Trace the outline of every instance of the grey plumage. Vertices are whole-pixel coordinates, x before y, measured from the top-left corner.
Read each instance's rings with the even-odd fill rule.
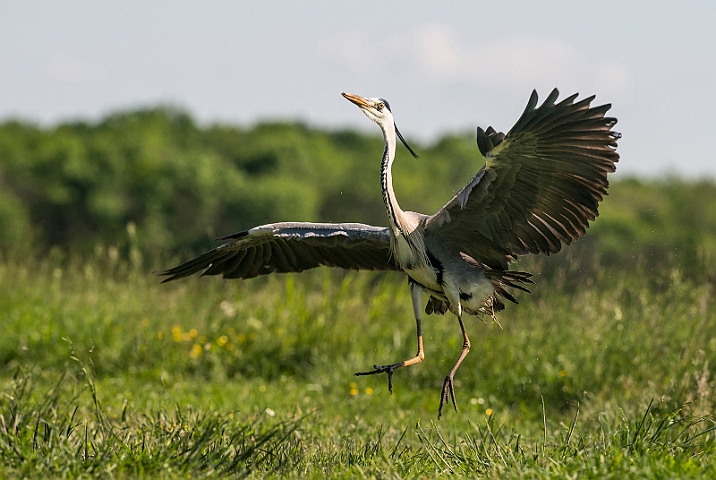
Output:
[[[607,174],[615,171],[618,155],[615,151],[618,133],[611,131],[617,119],[603,116],[611,105],[589,108],[593,96],[574,104],[575,94],[555,105],[559,92],[555,89],[540,107],[536,109],[537,93],[533,92],[525,112],[503,140],[492,147],[482,130],[478,128],[478,143],[485,145],[486,164],[475,177],[442,208],[426,222],[426,237],[438,236],[437,242],[457,243],[471,257],[493,268],[506,269],[509,261],[527,253],[557,253],[563,243],[569,244],[585,233],[588,223],[598,215],[597,207],[608,187]]]
[[[477,129],[478,148],[486,163],[465,187],[432,216],[401,210],[393,191],[391,168],[396,154],[396,137],[417,157],[397,129],[390,108],[384,98],[369,99],[350,94],[342,94],[381,127],[386,146],[381,163],[381,186],[389,224],[387,228],[359,224],[279,223],[262,226],[222,238],[226,243],[183,264],[159,273],[170,281],[200,272],[204,275],[222,275],[226,278],[251,278],[262,274],[297,272],[323,265],[350,269],[401,270],[408,275],[417,328],[418,351],[415,357],[389,365],[375,366],[373,370],[355,375],[386,373],[392,393],[392,374],[398,368],[419,363],[424,359],[422,328],[422,293],[429,295],[425,312],[443,314],[449,310],[456,315],[463,335],[463,346],[459,358],[444,381],[438,417],[449,397],[457,411],[453,383],[453,376],[470,349],[470,342],[462,319],[463,313],[493,315],[505,308],[503,300],[518,302],[507,289],[513,288],[529,292],[524,285],[532,283],[529,272],[508,271],[508,263],[522,254],[553,254],[581,236],[598,214],[598,206],[608,187],[607,174],[613,172],[619,157],[615,150],[620,135],[612,130],[618,120],[605,116],[611,105],[591,107],[592,96],[574,103],[577,93],[555,104],[559,94],[555,88],[539,107],[536,91],[532,94],[522,115],[506,136],[490,126],[487,130]]]
[[[387,228],[376,227],[357,223],[334,224],[316,223],[285,222],[260,226],[219,239],[230,241],[183,264],[159,273],[168,277],[164,282],[175,280],[203,271],[202,275],[221,275],[225,278],[249,278],[272,273],[299,272],[320,266],[336,267],[359,270],[397,270],[390,253],[390,235]]]

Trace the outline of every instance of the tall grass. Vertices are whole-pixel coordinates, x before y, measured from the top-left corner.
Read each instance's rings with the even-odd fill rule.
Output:
[[[412,356],[416,346],[410,299],[401,275],[318,270],[297,276],[278,276],[241,282],[198,277],[163,285],[143,267],[104,253],[86,261],[7,259],[0,264],[0,311],[3,333],[0,337],[0,449],[4,474],[71,476],[135,475],[365,475],[430,476],[453,473],[510,476],[576,475],[597,477],[635,472],[646,476],[702,474],[715,468],[712,411],[716,384],[711,372],[716,351],[716,314],[713,285],[685,279],[676,268],[656,279],[639,272],[598,270],[590,283],[558,288],[559,272],[542,281],[499,316],[500,325],[487,318],[467,322],[473,348],[455,378],[459,413],[447,412],[441,422],[434,422],[442,380],[460,351],[461,337],[454,317],[429,316],[424,324],[427,359],[420,365],[395,372],[393,396],[388,395],[385,377],[352,377],[354,372]]]

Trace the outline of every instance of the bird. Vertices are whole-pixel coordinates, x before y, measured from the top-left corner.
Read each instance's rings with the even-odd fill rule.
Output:
[[[618,119],[606,116],[612,105],[591,106],[595,95],[576,101],[578,93],[557,101],[560,93],[555,87],[540,106],[534,89],[522,114],[506,135],[492,127],[476,129],[477,150],[485,163],[462,189],[433,215],[401,210],[393,188],[392,169],[399,139],[413,157],[418,157],[398,129],[389,102],[383,98],[367,98],[345,92],[341,94],[381,128],[385,145],[380,164],[381,193],[387,215],[387,227],[350,223],[283,222],[263,225],[216,239],[225,243],[189,261],[158,273],[168,282],[197,273],[244,279],[274,273],[298,272],[320,266],[359,270],[397,270],[407,274],[417,333],[417,352],[414,357],[354,374],[358,375],[387,374],[389,393],[393,392],[392,375],[397,369],[422,363],[425,357],[422,328],[422,314],[455,314],[463,339],[459,356],[444,380],[438,410],[438,420],[449,400],[457,413],[454,376],[471,348],[463,315],[492,315],[505,309],[504,299],[517,304],[512,288],[530,293],[531,273],[508,269],[510,263],[527,254],[553,254],[585,234],[590,222],[598,216],[598,207],[608,189],[608,174],[614,172],[620,155],[615,151],[620,134],[612,130]]]

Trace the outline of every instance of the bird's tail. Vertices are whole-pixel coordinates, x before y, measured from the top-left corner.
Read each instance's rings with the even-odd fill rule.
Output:
[[[491,300],[492,314],[504,310],[505,306],[503,300],[503,298],[517,304],[518,300],[504,288],[509,287],[518,289],[531,294],[531,291],[522,285],[535,283],[529,278],[534,275],[528,272],[493,269],[486,268],[484,273],[486,278],[492,283],[494,290]]]
[[[531,294],[530,290],[523,286],[525,284],[535,284],[530,278],[534,275],[528,272],[493,269],[485,268],[484,275],[492,284],[494,289],[494,293],[487,301],[485,306],[480,309],[480,312],[489,314],[495,319],[495,313],[504,310],[505,306],[503,298],[517,304],[517,299],[504,288],[508,287],[515,288]],[[449,309],[449,302],[431,296],[429,299],[425,309],[426,314],[434,314],[444,315]]]

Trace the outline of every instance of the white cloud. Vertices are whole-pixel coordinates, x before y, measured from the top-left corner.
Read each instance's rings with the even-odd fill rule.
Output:
[[[319,58],[331,61],[362,75],[384,74],[405,69],[421,78],[442,84],[459,83],[497,90],[512,90],[518,88],[522,91],[534,88],[549,89],[557,85],[564,91],[593,90],[612,98],[632,97],[634,81],[630,68],[613,58],[591,58],[582,50],[557,37],[532,35],[513,35],[468,45],[460,40],[452,28],[439,24],[426,24],[407,34],[395,34],[386,40],[372,38],[365,31],[357,29],[321,40],[316,47]]]
[[[460,68],[461,56],[455,35],[450,29],[440,26],[431,26],[417,31],[413,42],[415,58],[422,66],[427,71],[434,75],[454,75],[456,71]]]
[[[316,46],[316,53],[319,58],[330,61],[350,70],[354,73],[364,76],[373,76],[377,73],[393,68],[397,65],[403,66],[404,55],[410,46],[410,39],[404,35],[393,35],[387,38],[376,40],[363,30],[359,29],[353,29],[341,34],[327,37],[319,41]]]
[[[495,40],[466,48],[462,56],[463,74],[466,81],[493,86],[521,86],[552,82],[554,78],[571,83],[587,63],[582,52],[557,39],[536,36],[518,35]]]
[[[48,63],[44,65],[42,70],[44,75],[53,79],[66,82],[93,85],[102,85],[107,79],[109,74],[108,69],[99,63],[79,60],[62,51],[57,51]]]

